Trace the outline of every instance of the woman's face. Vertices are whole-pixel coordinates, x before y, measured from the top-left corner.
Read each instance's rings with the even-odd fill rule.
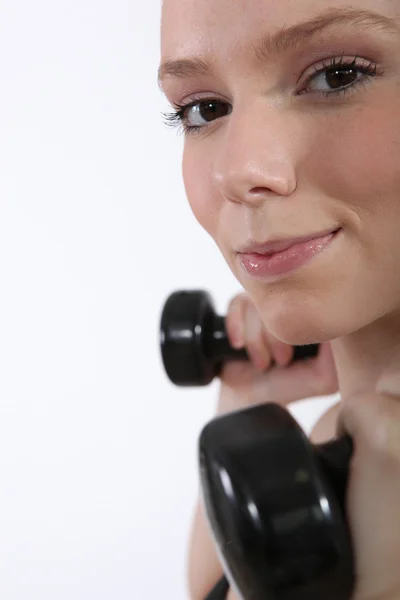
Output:
[[[164,0],[162,24],[162,62],[195,59],[198,66],[179,63],[163,74],[162,85],[169,102],[178,105],[195,104],[183,112],[184,126],[200,128],[185,132],[183,171],[186,193],[195,217],[217,244],[237,280],[251,296],[270,332],[291,345],[331,340],[355,331],[400,309],[400,0],[354,0],[350,3],[331,0]],[[339,233],[323,251],[295,270],[273,278],[253,273],[249,266],[258,261],[243,262],[241,252],[247,244],[262,244],[276,239],[295,238],[340,229]],[[374,23],[365,10],[387,19],[387,25]],[[323,27],[325,17],[331,17],[331,25]],[[257,50],[264,39],[263,54]]]

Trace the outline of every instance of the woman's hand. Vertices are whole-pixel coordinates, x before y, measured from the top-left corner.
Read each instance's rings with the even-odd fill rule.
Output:
[[[219,415],[248,407],[256,404],[272,402],[287,406],[292,402],[310,397],[334,394],[338,391],[338,383],[330,343],[321,344],[318,356],[311,359],[290,364],[294,354],[294,347],[280,341],[267,331],[257,312],[253,303],[247,294],[241,293],[231,301],[226,318],[226,326],[228,337],[232,346],[238,349],[245,348],[250,356],[250,361],[231,361],[225,364],[221,373],[221,386],[217,411]],[[223,574],[209,530],[202,504],[198,502],[192,530],[189,559],[190,600],[203,600]],[[336,427],[331,408],[328,419],[320,420],[316,436],[325,440],[334,437]],[[232,589],[227,599],[235,599]],[[271,366],[274,360],[278,366]]]
[[[400,600],[400,373],[391,377],[387,374],[381,377],[376,388],[376,393],[362,394],[342,399],[342,406],[338,423],[338,436],[347,432],[353,438],[354,452],[351,462],[347,498],[347,515],[352,535],[355,556],[356,578],[355,593],[352,600]]]
[[[250,356],[251,361],[230,361],[225,364],[221,373],[221,388],[218,409],[219,414],[229,412],[265,402],[271,402],[284,405],[309,397],[329,395],[338,392],[338,380],[330,342],[322,343],[317,357],[303,361],[297,361],[290,364],[294,355],[294,347],[279,340],[267,330],[260,318],[252,301],[245,292],[236,296],[230,303],[226,319],[226,326],[228,337],[232,346],[237,349],[245,348]],[[274,360],[277,366],[271,366]]]

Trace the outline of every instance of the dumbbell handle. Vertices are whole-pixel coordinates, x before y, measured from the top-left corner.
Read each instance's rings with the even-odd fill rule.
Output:
[[[228,360],[249,360],[249,354],[243,349],[237,350],[231,346],[226,329],[226,317],[216,314],[212,299],[208,293],[200,290],[174,292],[167,300],[163,308],[160,326],[160,341],[163,364],[170,381],[179,386],[201,386],[208,385],[216,376],[220,375],[222,365]],[[312,345],[295,347],[293,361],[318,356],[318,345]]]
[[[225,322],[225,317],[215,315],[212,329],[207,336],[208,342],[206,350],[208,356],[212,357],[217,362],[223,362],[228,359],[233,360],[249,360],[249,355],[245,349],[238,350],[233,348],[230,343],[227,334]],[[304,346],[295,346],[293,361],[302,360],[315,357],[317,355],[319,346],[315,344]]]

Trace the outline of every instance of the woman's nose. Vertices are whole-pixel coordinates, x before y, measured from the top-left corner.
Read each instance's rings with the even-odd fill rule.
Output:
[[[221,132],[218,148],[214,156],[213,171],[214,184],[225,198],[234,202],[255,206],[274,196],[289,196],[294,192],[297,186],[294,154],[295,150],[293,138],[293,134],[290,130],[289,119],[283,115],[277,118],[276,111],[267,110],[263,114],[253,115],[251,111],[236,117],[231,113],[225,130]]]

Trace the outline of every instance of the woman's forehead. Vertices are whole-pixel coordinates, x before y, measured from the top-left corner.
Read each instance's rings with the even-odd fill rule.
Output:
[[[161,31],[161,45],[162,55],[168,58],[183,54],[208,54],[225,45],[239,45],[266,33],[274,33],[279,29],[313,19],[323,14],[344,11],[352,12],[371,11],[388,17],[399,18],[400,8],[400,0],[353,0],[349,2],[345,0],[278,0],[209,0],[163,0]]]
[[[165,89],[164,82],[171,76],[182,80],[192,76],[212,75],[231,64],[235,69],[241,64],[246,70],[250,61],[257,67],[270,63],[286,53],[297,56],[313,40],[324,39],[322,34],[333,30],[338,36],[342,35],[344,26],[352,39],[360,41],[369,36],[380,33],[391,34],[393,40],[400,40],[400,0],[352,0],[351,6],[344,0],[279,0],[279,4],[273,0],[164,0],[161,31],[161,63],[158,75],[160,86]]]
[[[233,38],[242,37],[243,31],[250,29],[254,34],[254,28],[262,24],[272,27],[276,24],[281,25],[286,21],[293,8],[298,4],[300,0],[271,0],[163,0],[162,39],[167,51],[170,45],[179,46],[183,44],[195,45],[199,40],[203,43],[214,43],[223,34]],[[318,10],[318,6],[332,4],[331,0],[305,0],[303,10],[306,14]]]

